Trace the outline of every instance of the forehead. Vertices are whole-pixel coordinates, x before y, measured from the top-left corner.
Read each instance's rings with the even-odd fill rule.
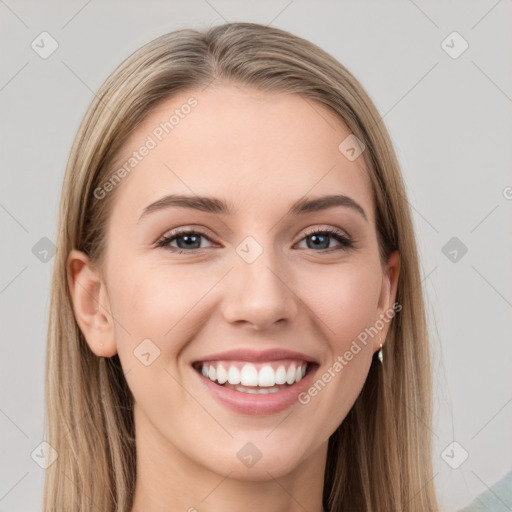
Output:
[[[374,217],[370,182],[362,156],[351,162],[339,149],[340,143],[350,135],[350,131],[340,118],[321,104],[294,94],[259,91],[251,88],[232,85],[222,85],[202,90],[183,91],[158,105],[133,132],[117,159],[114,171],[124,167],[123,177],[117,188],[112,217],[136,221],[146,205],[169,193],[197,194],[219,197],[233,205],[235,213],[254,213],[254,207],[259,215],[278,215],[293,202],[302,197],[329,194],[346,194],[364,207],[370,222]]]

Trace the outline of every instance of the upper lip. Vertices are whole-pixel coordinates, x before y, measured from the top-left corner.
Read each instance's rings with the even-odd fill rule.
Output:
[[[261,351],[257,351],[248,349],[235,349],[227,351],[211,354],[195,361],[195,363],[209,361],[228,360],[254,362],[276,361],[280,360],[291,359],[301,360],[312,363],[316,363],[316,360],[310,356],[299,352],[291,351],[284,349],[270,349]]]

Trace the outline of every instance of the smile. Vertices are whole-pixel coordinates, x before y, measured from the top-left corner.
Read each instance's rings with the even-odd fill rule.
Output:
[[[204,357],[202,360],[196,360],[192,365],[194,372],[211,397],[222,406],[236,413],[250,415],[267,415],[279,413],[297,403],[299,394],[309,387],[319,366],[316,360],[304,354],[277,349],[260,352],[245,350],[234,350]]]
[[[282,360],[277,361],[254,363],[238,361],[218,361],[200,362],[195,364],[195,369],[211,381],[227,388],[242,392],[254,394],[263,394],[274,393],[287,388],[300,381],[306,374],[308,370],[308,362],[301,360]]]

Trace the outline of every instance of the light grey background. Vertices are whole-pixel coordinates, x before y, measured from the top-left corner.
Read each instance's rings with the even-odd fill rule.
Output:
[[[393,2],[234,1],[212,0],[149,2],[62,1],[49,3],[0,0],[1,74],[0,78],[1,132],[1,187],[0,191],[1,251],[0,300],[2,309],[0,379],[0,511],[40,510],[44,472],[30,456],[42,441],[45,344],[52,259],[45,263],[32,250],[43,236],[55,241],[58,199],[66,161],[78,124],[99,85],[128,54],[158,35],[182,27],[204,28],[228,21],[250,21],[274,25],[311,40],[340,60],[365,86],[381,113],[394,141],[403,170],[418,237],[432,339],[435,375],[434,476],[444,510],[456,510],[502,477],[512,466],[512,385],[510,375],[512,356],[512,224],[511,125],[512,111],[512,0],[449,3],[405,0]],[[48,31],[60,46],[48,59],[42,59],[30,46],[42,31]],[[441,43],[455,30],[470,44],[467,50],[455,59],[446,53]],[[469,249],[454,263],[443,252],[443,247],[454,236]],[[453,440],[461,444],[447,458],[440,455]],[[470,456],[455,470],[447,464],[462,460],[463,448]],[[445,43],[458,51],[462,42],[452,38]]]

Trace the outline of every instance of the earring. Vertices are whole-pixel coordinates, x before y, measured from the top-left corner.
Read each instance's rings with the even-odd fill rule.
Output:
[[[383,353],[382,348],[383,346],[381,342],[380,347],[378,354],[378,357],[381,363],[383,363]]]

